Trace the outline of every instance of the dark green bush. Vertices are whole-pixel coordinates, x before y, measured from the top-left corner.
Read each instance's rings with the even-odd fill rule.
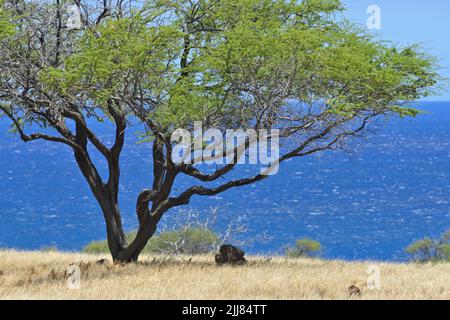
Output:
[[[190,255],[210,253],[215,250],[219,242],[219,236],[207,228],[201,227],[185,227],[175,230],[162,232],[158,235],[151,238],[142,253],[173,254],[186,254]],[[83,251],[89,253],[108,253],[109,249],[106,241],[95,241],[86,246]],[[137,234],[133,232],[126,235],[129,243],[132,241]]]
[[[297,239],[296,246],[287,248],[285,252],[287,256],[292,258],[309,257],[315,256],[321,251],[322,247],[320,243],[311,239],[307,238],[302,239],[298,240]]]
[[[40,251],[45,252],[57,252],[59,251],[57,247],[58,246],[45,246],[41,248]]]
[[[177,230],[164,232],[150,240],[146,248],[149,253],[178,254],[203,254],[213,252],[219,241],[219,237],[211,230],[204,228],[194,228],[190,227]]]
[[[406,248],[405,251],[412,256],[412,260],[420,262],[439,261],[450,261],[450,230],[443,235],[437,239],[425,238],[421,240],[415,242]]]

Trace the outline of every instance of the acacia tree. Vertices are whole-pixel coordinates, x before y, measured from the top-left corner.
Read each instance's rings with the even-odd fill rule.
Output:
[[[50,1],[34,2],[17,0],[4,2],[16,31],[1,40],[0,63],[0,114],[7,118],[23,141],[45,140],[61,144],[71,149],[78,165],[101,209],[106,223],[108,244],[114,261],[136,261],[144,246],[153,235],[162,216],[171,208],[188,204],[192,196],[212,196],[233,188],[254,183],[269,177],[261,173],[246,177],[228,178],[236,163],[206,168],[172,161],[173,142],[170,135],[178,128],[193,130],[193,121],[202,121],[204,127],[252,129],[280,129],[281,152],[279,162],[345,146],[349,138],[361,137],[375,120],[393,116],[416,116],[416,110],[403,107],[407,103],[428,95],[438,80],[434,59],[415,45],[401,48],[379,41],[343,18],[343,8],[339,0],[192,0],[116,1]],[[119,205],[120,159],[128,127],[134,121],[144,124],[148,135],[153,157],[153,175],[137,198],[136,212],[139,225],[136,238],[127,245],[122,226]],[[115,140],[110,146],[96,135],[88,120],[109,121],[115,126]],[[83,25],[79,31],[65,28],[65,8],[66,4],[77,4]],[[106,159],[109,176],[102,177],[91,157],[89,146],[93,146]],[[173,191],[176,178],[183,175],[196,179],[199,183],[179,193]]]

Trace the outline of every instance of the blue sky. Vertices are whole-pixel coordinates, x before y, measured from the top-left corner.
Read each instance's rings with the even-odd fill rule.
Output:
[[[440,73],[445,77],[450,78],[450,1],[446,0],[342,0],[348,10],[345,16],[358,23],[365,25],[369,16],[366,12],[369,5],[376,5],[380,7],[381,11],[381,30],[375,31],[381,33],[381,37],[386,40],[390,40],[401,45],[407,45],[413,43],[420,43],[434,55],[441,59],[440,64],[444,68]],[[440,96],[431,97],[426,100],[445,100],[450,101],[450,88]]]

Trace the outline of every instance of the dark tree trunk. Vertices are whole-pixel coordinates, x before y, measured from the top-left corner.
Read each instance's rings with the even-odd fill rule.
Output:
[[[76,141],[77,147],[73,148],[76,161],[92,192],[100,206],[105,220],[108,246],[114,261],[124,263],[135,262],[151,237],[155,234],[159,222],[163,214],[168,210],[167,203],[163,204],[169,197],[177,172],[171,163],[167,161],[164,152],[164,143],[158,137],[153,145],[154,173],[153,190],[145,190],[138,196],[136,211],[139,222],[139,228],[136,237],[131,244],[127,246],[126,237],[123,230],[118,202],[120,171],[120,156],[124,142],[124,131],[126,127],[126,119],[122,117],[114,110],[112,102],[108,102],[108,107],[116,122],[116,140],[114,146],[108,149],[87,129],[83,117],[74,115],[73,118],[76,122]],[[88,141],[92,142],[97,149],[103,154],[108,163],[109,175],[108,181],[104,183],[89,155],[87,147]],[[150,201],[152,204],[150,209]]]
[[[145,190],[138,196],[136,208],[136,212],[139,222],[139,228],[136,237],[130,245],[120,253],[118,261],[123,262],[136,262],[149,240],[156,232],[158,223],[167,209],[160,205],[169,197],[177,173],[174,169],[170,162],[168,162],[164,153],[164,144],[160,138],[156,138],[153,144],[153,169],[154,177],[153,190]],[[150,201],[153,204],[150,206]]]
[[[101,207],[104,217],[106,225],[106,229],[108,246],[110,250],[112,257],[114,261],[120,260],[120,253],[125,249],[127,244],[121,221],[120,213],[119,209],[118,204],[110,199],[106,198],[104,199],[97,199]]]
[[[145,228],[139,228],[137,235],[133,242],[125,249],[119,254],[118,259],[115,259],[116,261],[126,263],[133,262],[137,262],[140,255],[143,250],[148,242],[155,233],[157,229],[157,222],[148,222]]]
[[[88,173],[87,179],[91,189],[102,211],[106,226],[107,241],[112,257],[114,261],[119,260],[120,254],[126,247],[126,238],[123,229],[116,191],[111,193],[111,187],[99,182],[95,183],[95,175],[91,177]],[[85,167],[80,165],[80,169]]]
[[[139,196],[137,201],[136,212],[139,222],[139,228],[136,237],[130,245],[120,253],[119,260],[121,262],[136,262],[149,240],[156,232],[158,224],[165,210],[160,209],[152,214],[151,213],[149,207],[149,203],[154,200],[158,193],[153,190],[144,190]]]
[[[125,123],[120,124],[118,119],[117,135],[115,145],[110,151],[105,148],[100,148],[108,162],[109,174],[109,179],[107,183],[104,183],[89,155],[87,148],[88,141],[86,131],[80,121],[76,124],[77,133],[76,138],[80,149],[75,149],[74,155],[77,163],[91,190],[101,208],[106,225],[107,241],[112,257],[114,261],[122,261],[121,257],[127,246],[126,238],[123,230],[120,211],[118,203],[118,199],[120,170],[119,159],[124,140],[124,133]]]

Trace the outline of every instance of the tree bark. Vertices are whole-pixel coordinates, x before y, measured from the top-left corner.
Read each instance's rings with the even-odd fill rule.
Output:
[[[104,183],[100,175],[90,157],[87,149],[88,139],[88,133],[85,128],[81,116],[76,121],[76,141],[79,148],[74,149],[74,157],[93,194],[101,208],[106,225],[107,241],[112,257],[114,261],[121,261],[121,256],[127,247],[126,237],[123,229],[120,211],[118,201],[120,170],[120,162],[119,164],[120,155],[124,141],[124,132],[126,125],[124,118],[119,118],[111,107],[109,111],[117,117],[116,122],[117,128],[115,145],[109,150],[96,140],[96,145],[105,157],[108,163],[109,175],[108,183]],[[88,140],[92,141],[95,137],[92,137]]]
[[[117,262],[126,263],[133,262],[137,262],[140,255],[143,250],[148,242],[155,233],[157,229],[158,222],[154,220],[155,221],[148,221],[144,227],[139,229],[136,237],[132,243],[126,248],[119,253],[117,259],[112,258]]]
[[[144,190],[139,196],[137,201],[136,212],[139,222],[139,227],[136,237],[131,244],[127,245],[126,237],[123,229],[118,201],[120,172],[120,156],[124,142],[126,123],[125,118],[120,116],[115,110],[112,102],[108,102],[108,108],[116,123],[116,140],[114,146],[109,149],[101,143],[87,127],[82,115],[71,115],[76,123],[76,129],[74,155],[76,161],[92,192],[101,208],[106,225],[107,242],[114,262],[126,263],[131,262],[136,262],[149,240],[156,232],[157,226],[163,215],[169,208],[160,204],[168,200],[177,172],[172,163],[168,161],[164,151],[164,143],[160,137],[156,139],[153,145],[154,173],[153,190]],[[103,154],[108,163],[109,179],[105,184],[90,156],[87,147],[89,141]]]
[[[164,211],[160,209],[156,212],[151,213],[149,207],[150,201],[154,201],[158,194],[158,192],[151,190],[144,190],[138,197],[136,208],[136,212],[139,223],[139,228],[136,237],[130,245],[119,254],[119,262],[136,262],[149,240],[156,232],[158,223],[160,220]]]
[[[120,254],[126,247],[126,238],[123,230],[118,202],[117,192],[114,187],[109,186],[102,183],[95,168],[91,166],[86,155],[75,153],[75,157],[81,170],[87,181],[102,211],[106,225],[107,241],[113,260],[119,259]]]
[[[122,226],[119,208],[118,204],[114,200],[107,197],[103,198],[97,199],[99,203],[103,213],[106,225],[106,229],[108,246],[110,250],[113,260],[114,261],[120,260],[120,255],[122,251],[126,248],[127,244],[125,234]]]

